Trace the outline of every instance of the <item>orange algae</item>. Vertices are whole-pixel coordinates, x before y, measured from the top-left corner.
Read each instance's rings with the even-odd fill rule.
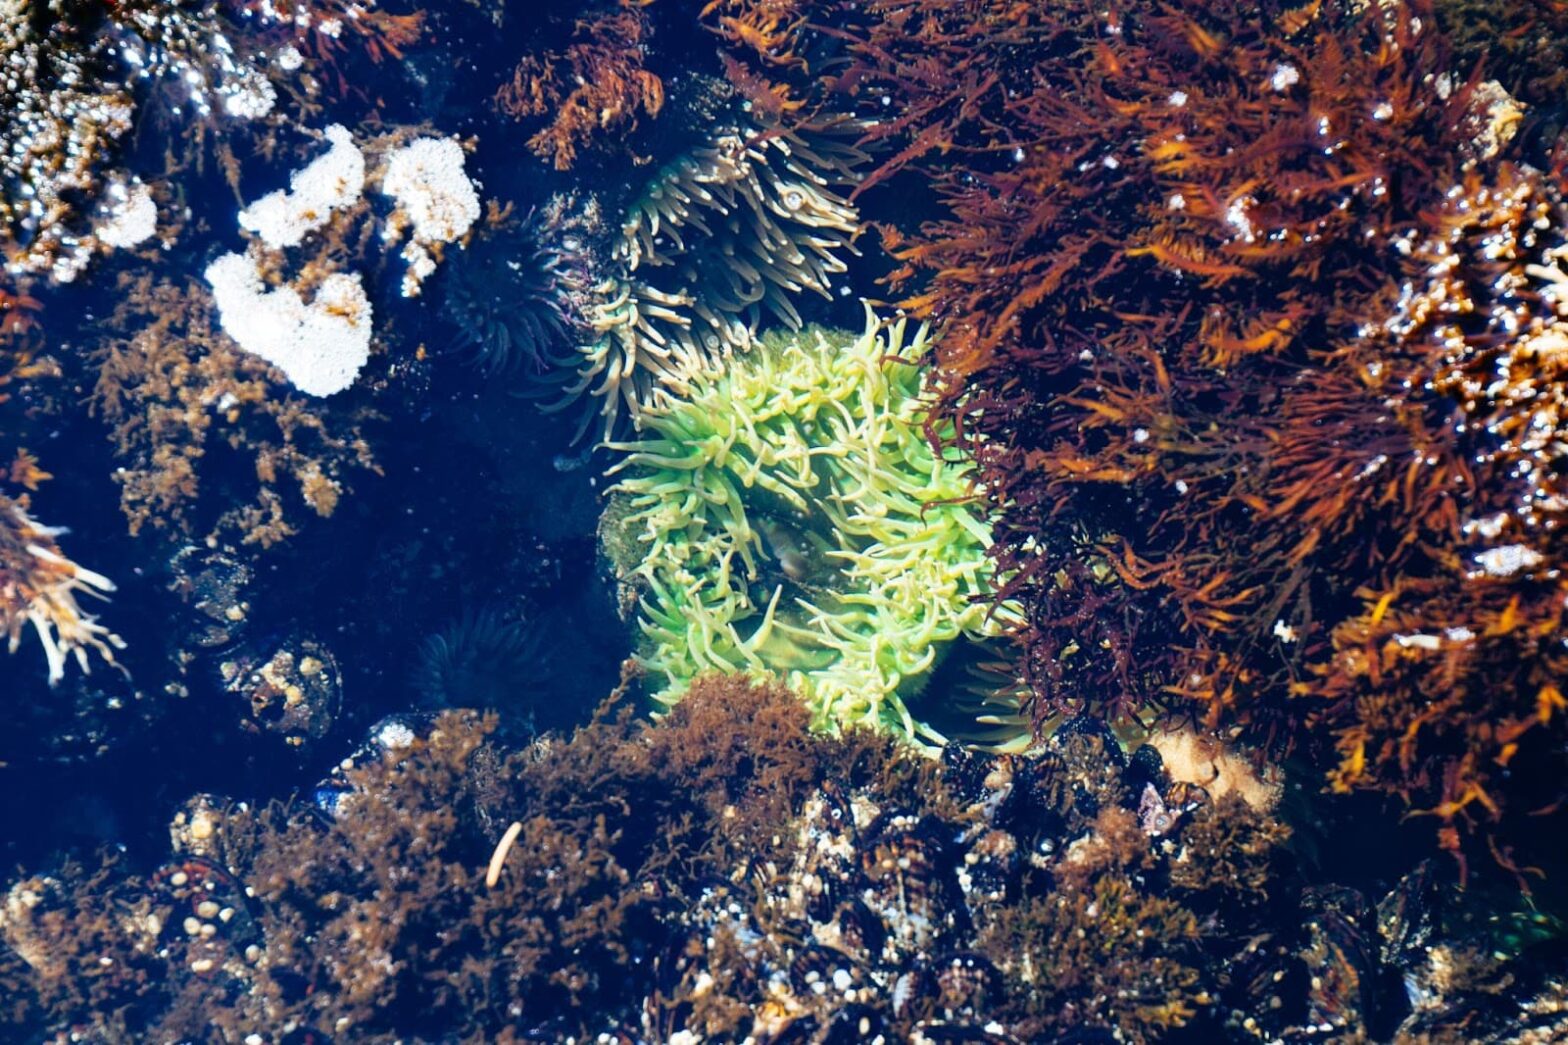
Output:
[[[657,117],[665,101],[662,78],[645,67],[644,48],[653,30],[643,9],[650,0],[623,0],[617,5],[576,20],[569,41],[562,50],[547,50],[523,56],[511,81],[497,92],[496,101],[501,110],[521,120],[547,118],[543,126],[529,138],[529,149],[559,170],[571,169],[581,149],[602,136],[626,133],[637,125],[639,112],[649,118]]]
[[[126,281],[114,323],[125,334],[107,339],[100,354],[93,408],[109,424],[121,466],[114,475],[121,487],[121,506],[133,535],[146,528],[189,536],[208,536],[268,547],[296,533],[302,508],[322,517],[332,515],[352,473],[377,468],[360,428],[372,416],[365,410],[312,402],[282,392],[266,363],[242,351],[219,328],[211,304],[199,287],[160,283],[142,275]],[[254,485],[227,490],[220,510],[204,492],[204,475],[225,473],[202,467],[208,455],[241,456]]]
[[[945,395],[935,423],[950,424],[999,511],[997,600],[1022,599],[1029,621],[1018,631],[1039,723],[1085,708],[1112,720],[1141,710],[1248,728],[1253,739],[1318,755],[1332,788],[1385,793],[1437,818],[1441,845],[1456,851],[1487,838],[1501,859],[1522,815],[1560,809],[1565,718],[1548,684],[1564,670],[1555,472],[1547,466],[1555,436],[1561,169],[1542,154],[1529,166],[1504,161],[1520,112],[1501,87],[1454,65],[1430,3],[1013,4],[884,0],[845,22],[823,4],[734,3],[709,5],[748,77],[788,81],[799,69],[770,55],[804,55],[823,37],[838,45],[818,97],[876,118],[864,141],[884,158],[857,191],[872,215],[871,193],[918,177],[934,183],[942,204],[926,221],[882,226],[906,309],[943,325],[935,362]]]

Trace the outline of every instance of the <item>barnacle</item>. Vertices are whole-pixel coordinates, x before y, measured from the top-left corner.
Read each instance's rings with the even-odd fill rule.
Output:
[[[101,191],[115,144],[130,129],[134,108],[129,88],[110,77],[95,75],[107,65],[106,39],[82,32],[70,22],[97,20],[83,10],[63,19],[31,0],[5,0],[0,6],[0,112],[0,241],[9,273],[50,273],[64,281],[74,277],[90,255],[80,241],[88,235],[78,202]]]
[[[50,685],[63,680],[67,655],[73,655],[84,672],[90,671],[89,653],[96,653],[109,663],[115,664],[114,650],[124,648],[124,642],[79,606],[77,596],[84,593],[96,596],[115,590],[110,580],[67,559],[53,539],[65,531],[42,525],[28,515],[26,498],[15,499],[0,493],[0,631],[7,635],[10,652],[16,652],[25,626],[31,624],[46,655]]]
[[[857,212],[835,189],[852,183],[863,155],[848,142],[851,125],[835,124],[796,133],[739,125],[723,129],[712,142],[665,165],[630,207],[612,252],[616,271],[596,289],[599,300],[589,311],[588,321],[598,337],[568,361],[578,369],[567,400],[586,392],[599,399],[604,438],[611,438],[623,411],[634,419],[663,393],[681,394],[695,376],[729,356],[749,349],[765,309],[786,326],[798,328],[802,320],[790,296],[807,290],[827,297],[832,276],[846,270],[840,252],[850,249],[859,228]]]
[[[0,219],[0,247],[10,274],[45,275],[60,283],[74,280],[95,254],[133,245],[153,234],[157,210],[147,186],[112,166],[123,138],[139,116],[180,121],[180,137],[192,157],[219,122],[259,120],[274,113],[279,91],[273,79],[285,70],[273,62],[274,53],[239,29],[231,12],[216,0],[177,4],[130,0],[109,4],[69,0],[52,3],[6,0],[0,13]],[[228,174],[235,175],[235,160],[227,141],[215,146]]]
[[[912,738],[934,736],[906,707],[950,646],[999,634],[1003,620],[975,600],[990,584],[988,520],[974,503],[969,466],[934,452],[924,430],[922,371],[916,362],[928,348],[923,328],[907,341],[904,319],[884,328],[868,310],[868,328],[858,337],[809,328],[797,336],[767,335],[751,353],[691,379],[686,396],[644,406],[640,441],[613,445],[629,455],[611,471],[622,473],[607,520],[606,544],[641,591],[639,625],[645,637],[641,658],[653,677],[653,699],[668,708],[696,677],[711,670],[778,673],[808,702],[816,728],[835,730],[868,723]]]

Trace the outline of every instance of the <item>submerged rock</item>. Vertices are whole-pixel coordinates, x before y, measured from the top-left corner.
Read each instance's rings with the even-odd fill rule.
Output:
[[[72,863],[13,885],[0,918],[0,995],[11,998],[8,1031],[28,1037],[66,1030],[111,1040],[174,1040],[203,1033],[237,1041],[286,1027],[315,1040],[1080,1042],[1384,1040],[1404,1020],[1399,1041],[1452,1041],[1463,1026],[1496,1026],[1523,1002],[1531,1029],[1563,1026],[1561,982],[1545,970],[1528,973],[1431,915],[1453,888],[1438,875],[1410,882],[1376,908],[1353,889],[1302,886],[1285,847],[1289,831],[1269,814],[1168,778],[1149,752],[1128,760],[1104,731],[1067,728],[1030,755],[984,756],[953,748],[934,761],[867,733],[811,738],[804,710],[785,689],[708,676],[658,725],[610,706],[572,737],[547,735],[518,750],[493,740],[493,721],[465,711],[387,718],[307,801],[261,809],[203,794],[175,815],[171,861],[148,877],[115,860],[96,871]]]

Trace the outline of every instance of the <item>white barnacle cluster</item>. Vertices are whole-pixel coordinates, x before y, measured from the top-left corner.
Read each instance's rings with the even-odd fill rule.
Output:
[[[351,0],[331,6],[341,9],[342,13],[326,13],[330,5],[306,3],[301,0],[242,0],[241,9],[244,17],[256,19],[263,26],[286,26],[302,36],[310,31],[335,40],[341,37],[344,16],[357,20],[376,5],[374,0]]]
[[[238,44],[224,29],[215,3],[193,5],[154,4],[143,7],[127,7],[115,21],[117,55],[135,78],[158,82],[177,93],[173,113],[180,116],[186,107],[197,117],[221,116],[241,120],[258,119],[274,111],[278,94],[266,71],[271,61],[265,52]]]
[[[1544,557],[1534,549],[1522,544],[1510,544],[1487,549],[1474,555],[1474,559],[1481,572],[1492,577],[1503,578],[1535,568],[1544,561]]]
[[[360,200],[365,182],[365,159],[349,131],[340,124],[327,127],[323,134],[330,146],[329,151],[291,175],[289,189],[277,190],[262,197],[240,212],[238,222],[242,228],[256,233],[268,247],[275,249],[299,245],[308,234],[325,226],[336,212],[346,209]]]
[[[93,231],[99,243],[111,249],[127,249],[138,245],[153,237],[157,227],[158,214],[156,205],[147,186],[137,179],[125,180],[117,179],[111,182],[104,194],[100,218]]]
[[[293,386],[311,396],[329,396],[350,387],[368,358],[371,333],[372,308],[357,274],[333,273],[322,281],[309,302],[294,286],[269,287],[264,283],[256,255],[229,253],[212,262],[204,271],[225,330],[244,349],[282,370]]]
[[[47,273],[61,282],[73,279],[89,262],[96,240],[81,228],[76,200],[95,197],[102,186],[109,151],[131,126],[134,110],[129,93],[119,84],[91,75],[90,68],[98,59],[97,45],[79,40],[59,26],[46,32],[36,29],[29,0],[0,0],[0,181],[0,234],[10,242],[5,266],[11,274]]]
[[[291,176],[290,189],[273,192],[240,211],[239,224],[259,237],[260,243],[244,253],[229,253],[210,263],[205,272],[224,330],[240,347],[279,368],[295,388],[312,396],[329,396],[350,387],[369,358],[373,310],[357,273],[333,272],[318,281],[308,301],[303,287],[286,284],[271,287],[264,277],[265,247],[275,252],[299,245],[361,199],[365,177],[365,159],[346,128],[333,124],[324,132],[330,150]]]
[[[476,187],[465,171],[465,154],[460,144],[452,138],[419,138],[390,155],[381,183],[381,192],[393,198],[396,206],[382,234],[388,240],[399,238],[406,229],[412,236],[401,252],[408,265],[402,284],[403,297],[418,296],[424,280],[435,270],[441,248],[465,237],[482,212]]]
[[[41,525],[29,516],[22,503],[0,494],[0,631],[7,635],[9,652],[18,650],[24,628],[30,624],[45,652],[51,686],[63,679],[68,657],[72,655],[84,672],[90,672],[89,652],[96,652],[109,664],[115,663],[114,650],[124,649],[124,642],[80,608],[76,597],[81,592],[99,597],[115,589],[108,579],[65,558],[53,539],[65,530]]]
[[[1301,82],[1301,73],[1295,66],[1289,63],[1279,63],[1271,75],[1269,83],[1272,90],[1276,92],[1285,92]]]
[[[1523,126],[1525,115],[1524,107],[1496,80],[1487,80],[1477,85],[1473,92],[1466,116],[1465,129],[1467,133],[1460,150],[1468,166],[1491,160],[1498,156]]]

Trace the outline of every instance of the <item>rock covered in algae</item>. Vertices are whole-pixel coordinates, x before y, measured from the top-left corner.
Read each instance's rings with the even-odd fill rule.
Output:
[[[175,815],[173,856],[151,875],[114,861],[96,870],[74,863],[16,879],[0,905],[0,1013],[9,1034],[135,1040],[293,1035],[300,1040],[908,1042],[1368,1040],[1418,1016],[1427,1041],[1529,999],[1529,1026],[1563,1028],[1549,972],[1505,984],[1508,966],[1443,936],[1435,878],[1408,883],[1376,910],[1351,890],[1303,890],[1283,846],[1288,831],[1267,815],[1167,779],[1151,750],[1129,757],[1098,727],[1074,722],[1031,755],[990,757],[950,748],[941,760],[923,759],[876,733],[813,737],[801,704],[781,687],[707,676],[659,724],[608,708],[572,737],[546,736],[519,750],[499,745],[488,721],[468,712],[390,718],[307,799],[263,809],[200,794]],[[1426,992],[1411,1015],[1400,973]]]

